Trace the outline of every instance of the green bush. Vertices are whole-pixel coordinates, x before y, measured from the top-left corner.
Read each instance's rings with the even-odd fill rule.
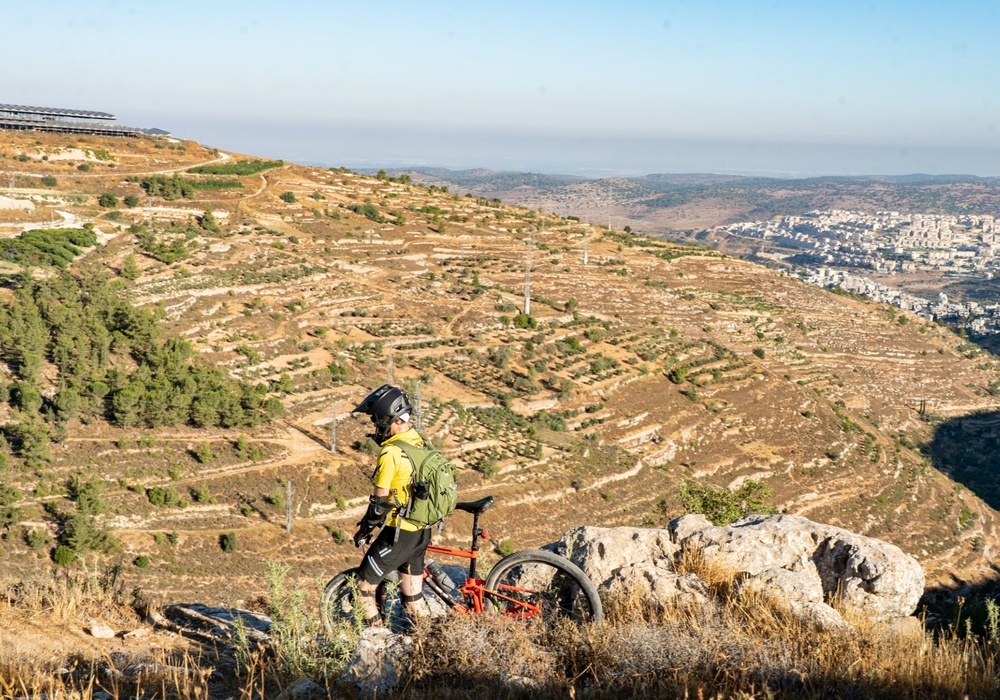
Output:
[[[502,557],[504,557],[514,553],[515,547],[510,538],[502,538],[495,546],[495,552]]]
[[[373,455],[378,454],[380,447],[372,438],[368,437],[356,444],[356,449],[366,454]]]
[[[769,485],[752,480],[748,480],[735,492],[724,488],[716,490],[695,481],[684,483],[679,488],[679,493],[682,504],[689,513],[703,513],[714,525],[724,525],[748,514],[770,514],[776,511],[765,504],[765,500],[773,495],[773,491]]]
[[[45,176],[41,178],[41,184],[45,187],[53,187],[57,186],[57,179],[53,176]]]
[[[140,202],[139,197],[133,194],[131,194],[124,197],[123,202],[127,207],[132,208],[136,207]]]
[[[115,208],[118,204],[118,198],[113,193],[105,192],[100,195],[98,202],[101,207],[106,208]]]
[[[47,532],[42,528],[33,528],[24,531],[23,538],[26,545],[33,550],[41,547],[48,543],[49,539]]]
[[[0,239],[0,259],[19,264],[45,266],[66,267],[74,258],[82,253],[80,247],[93,247],[96,243],[96,235],[91,231],[76,229],[35,229],[21,233],[18,237]]]
[[[133,564],[138,568],[147,568],[150,564],[150,560],[148,556],[144,555],[140,555],[133,560]]]
[[[200,166],[189,169],[186,172],[193,174],[232,175],[242,177],[257,174],[266,170],[283,166],[283,161],[243,160],[235,162]]]
[[[523,329],[533,329],[537,328],[537,320],[529,314],[521,313],[514,317],[513,323],[516,328]]]
[[[54,563],[65,566],[73,562],[76,556],[74,551],[69,547],[65,545],[59,545],[54,550],[52,556]]]
[[[209,462],[214,459],[214,454],[212,450],[210,442],[203,442],[193,453],[194,457],[199,463],[204,464]]]
[[[236,550],[237,546],[237,535],[233,532],[229,532],[220,536],[220,546],[223,551],[227,553],[230,553]]]
[[[678,365],[678,366],[671,368],[667,374],[668,379],[675,384],[682,384],[686,379],[690,369],[687,365]]]
[[[345,545],[348,541],[348,537],[343,531],[331,523],[328,522],[327,529],[336,545]]]
[[[280,195],[280,199],[288,203],[296,203],[297,199],[294,193],[290,191],[285,191]]]

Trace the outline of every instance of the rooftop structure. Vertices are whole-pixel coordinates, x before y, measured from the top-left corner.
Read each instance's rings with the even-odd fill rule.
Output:
[[[4,104],[0,104],[0,129],[31,131],[38,131],[138,138],[145,130],[104,122],[115,121],[116,117],[110,113],[91,111]]]
[[[0,104],[0,113],[5,115],[29,117],[46,116],[65,118],[89,119],[116,120],[115,116],[109,113],[92,111],[27,106],[19,105]]]

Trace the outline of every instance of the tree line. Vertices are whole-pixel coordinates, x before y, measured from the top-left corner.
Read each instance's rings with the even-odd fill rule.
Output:
[[[281,400],[268,396],[268,385],[232,379],[222,370],[202,364],[189,342],[162,336],[156,314],[130,304],[125,283],[94,271],[78,276],[62,271],[48,279],[36,280],[23,276],[17,279],[13,302],[0,305],[0,367],[5,366],[8,372],[0,372],[0,400],[10,403],[15,419],[3,426],[0,456],[5,446],[32,466],[48,461],[48,442],[65,436],[66,423],[75,418],[87,421],[102,419],[122,427],[154,427],[186,424],[198,427],[252,426],[283,414]],[[57,369],[55,390],[43,375],[50,364]]]
[[[283,166],[283,161],[241,160],[236,162],[207,165],[191,168],[186,171],[191,174],[202,174],[221,175],[250,176],[271,169]]]

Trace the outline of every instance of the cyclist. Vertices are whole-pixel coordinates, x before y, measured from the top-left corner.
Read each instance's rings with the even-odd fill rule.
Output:
[[[380,446],[373,478],[374,487],[367,510],[354,537],[355,546],[360,547],[368,543],[375,528],[382,526],[380,533],[368,549],[360,565],[358,586],[365,613],[365,623],[370,626],[382,625],[374,592],[386,574],[394,570],[400,571],[401,600],[408,617],[427,615],[428,610],[422,594],[424,559],[425,551],[431,540],[431,528],[417,526],[398,515],[411,497],[413,466],[396,443],[404,441],[416,447],[424,447],[425,442],[411,424],[412,405],[407,392],[386,383],[368,395],[352,412],[368,414],[375,428],[374,439]]]

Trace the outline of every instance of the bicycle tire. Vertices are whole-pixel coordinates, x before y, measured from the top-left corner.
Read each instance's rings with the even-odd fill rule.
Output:
[[[500,614],[517,618],[539,617],[547,623],[565,619],[581,624],[589,623],[599,627],[603,621],[603,607],[595,586],[581,569],[566,558],[545,550],[525,550],[506,556],[492,569],[486,581],[486,597],[494,610]]]
[[[356,581],[359,574],[360,568],[353,568],[339,573],[330,580],[324,588],[320,603],[320,616],[324,630],[328,638],[336,637],[338,628],[344,624],[355,624],[360,622],[355,604]],[[392,602],[387,600],[384,580],[376,590],[376,598],[378,602],[380,614],[385,622],[390,612],[388,608]]]

